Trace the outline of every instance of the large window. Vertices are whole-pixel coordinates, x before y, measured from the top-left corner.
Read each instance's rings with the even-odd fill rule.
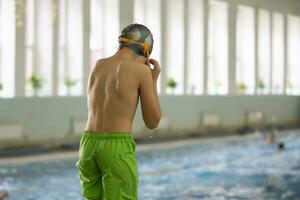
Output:
[[[58,89],[58,94],[60,95],[64,95],[67,93],[67,89],[65,85],[64,84],[65,75],[66,75],[68,71],[67,70],[66,55],[67,51],[66,46],[66,24],[67,4],[67,0],[60,0],[58,3],[58,30],[59,28],[58,37]]]
[[[0,97],[10,97],[14,96],[15,86],[15,6],[15,0],[0,0],[0,88]]]
[[[26,3],[26,8],[25,12],[26,16],[25,23],[26,27],[25,28],[26,32],[25,33],[25,49],[26,47],[25,54],[25,78],[26,82],[25,89],[25,93],[27,96],[31,96],[33,94],[33,90],[31,85],[29,83],[30,77],[35,74],[34,73],[34,60],[33,62],[34,56],[34,0],[27,0]]]
[[[83,0],[68,0],[67,8],[66,25],[67,28],[66,33],[67,37],[66,44],[67,51],[66,62],[67,72],[64,77],[70,77],[70,79],[77,82],[75,86],[69,89],[69,93],[72,95],[82,95],[83,61],[83,18],[82,7]]]
[[[91,30],[90,44],[91,54],[91,66],[100,58],[104,56],[104,45],[103,47],[104,41],[104,34],[102,30],[103,30],[104,24],[103,26],[104,21],[103,17],[103,10],[104,10],[103,6],[103,2],[100,0],[91,0],[91,10],[90,8],[91,14]]]
[[[209,28],[208,33],[209,31],[208,38],[208,94],[226,94],[228,91],[228,14],[227,3],[221,1],[211,0],[209,3]]]
[[[273,32],[272,37],[272,93],[275,94],[282,94],[284,91],[284,51],[285,53],[284,46],[284,15],[279,13],[274,13],[272,17],[273,18],[272,23],[272,27]]]
[[[161,1],[159,0],[135,0],[134,3],[134,22],[146,25],[150,30],[152,33],[154,38],[154,42],[153,51],[150,57],[151,57],[159,61],[161,60],[161,10],[160,5]],[[160,89],[161,76],[159,76],[158,83],[158,92],[160,93],[161,87]]]
[[[58,49],[59,53],[58,57],[59,85],[59,95],[82,95],[83,61],[83,25],[82,0],[60,0],[58,5],[59,15],[58,19],[59,21]],[[74,85],[70,86],[70,85],[73,81]]]
[[[270,88],[271,62],[271,16],[269,11],[264,10],[260,9],[258,13],[258,79],[256,84],[257,88],[256,89],[258,94],[265,94],[270,92]]]
[[[90,15],[91,23],[91,35],[90,39],[91,59],[92,66],[94,65],[95,61],[103,57],[110,56],[116,52],[118,46],[119,24],[119,4],[118,0],[91,0],[91,17]]]
[[[133,0],[134,4],[129,4],[124,8],[119,8],[121,0],[27,0],[23,1],[9,0],[0,0],[0,97],[14,97],[16,85],[20,93],[24,90],[15,82],[22,84],[23,80],[15,80],[15,76],[23,75],[25,79],[25,96],[50,96],[57,91],[59,96],[72,95],[82,95],[85,78],[87,72],[84,63],[91,63],[91,67],[95,65],[96,60],[113,55],[118,49],[118,37],[120,33],[120,20],[146,25],[154,35],[154,48],[150,57],[164,62],[163,72],[158,81],[158,93],[181,95],[199,95],[205,93],[212,95],[223,95],[228,93],[228,67],[228,63],[229,40],[235,40],[235,56],[234,60],[236,68],[231,70],[235,75],[236,88],[239,94],[279,94],[300,95],[300,55],[300,16],[269,11],[264,9],[243,5],[237,5],[236,18],[232,16],[231,20],[236,20],[236,38],[232,38],[228,33],[229,22],[228,13],[228,2],[221,0],[208,0],[206,5],[205,0]],[[120,9],[125,9],[129,12],[134,12],[124,18],[120,19]],[[89,53],[84,49],[89,42]],[[167,85],[163,85],[165,91],[161,91],[162,82]],[[91,26],[87,31],[83,28]]]
[[[42,0],[38,1],[28,0],[26,3],[26,39],[25,43],[26,47],[25,56],[26,63],[25,65],[26,69],[26,73],[25,77],[27,82],[26,95],[32,95],[35,91],[37,95],[47,96],[52,94],[52,62],[53,58],[51,49],[53,44],[52,35],[53,30],[52,27],[52,0]],[[38,79],[41,87],[35,87]]]
[[[178,1],[171,0],[167,0],[167,4],[166,23],[166,62],[166,71],[167,83],[171,79],[175,80],[177,84],[176,88],[167,87],[166,94],[183,94],[184,86],[184,27],[184,0],[176,0]]]
[[[187,66],[187,94],[203,94],[203,75],[204,53],[204,29],[203,0],[188,0],[188,29],[189,27],[187,38],[188,45]]]
[[[237,11],[237,23],[236,46],[236,73],[237,89],[239,93],[246,94],[253,94],[255,90],[255,12],[254,8],[246,6],[239,5]]]
[[[300,93],[300,80],[299,76],[300,72],[300,58],[299,54],[300,50],[300,17],[294,16],[289,14],[287,18],[288,20],[288,66],[287,70],[288,74],[287,79],[287,93],[290,94],[295,95],[299,95]]]
[[[37,75],[41,77],[42,81],[42,86],[39,92],[40,95],[48,95],[46,96],[52,95],[52,70],[53,72],[52,65],[53,56],[51,50],[53,46],[53,40],[52,36],[53,30],[52,26],[53,22],[52,17],[52,0],[39,0],[35,2],[35,26],[34,31],[35,29],[35,39],[36,39],[34,55],[34,68]]]

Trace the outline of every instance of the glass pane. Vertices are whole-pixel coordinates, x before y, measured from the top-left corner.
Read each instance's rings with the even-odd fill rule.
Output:
[[[103,39],[104,39],[103,22],[104,18],[103,13],[103,0],[92,0],[91,3],[91,31],[90,46],[91,52],[96,51],[102,52],[96,56],[95,54],[91,53],[91,66],[93,66],[96,61],[102,57],[103,57]]]
[[[66,71],[65,76],[69,77],[72,80],[76,81],[76,84],[72,87],[70,87],[68,91],[70,95],[81,95],[82,93],[83,62],[83,27],[82,0],[68,0],[67,9],[67,37],[66,46],[67,50],[66,57]]]
[[[300,94],[300,80],[299,76],[300,72],[300,58],[299,54],[300,50],[300,17],[295,16],[291,15],[288,15],[288,63],[287,90],[287,94],[298,95]]]
[[[64,83],[64,77],[67,71],[66,56],[66,43],[67,23],[67,0],[59,0],[58,5],[58,14],[59,12],[58,19],[58,68],[58,95],[66,95],[66,89]]]
[[[253,7],[243,6],[239,5],[237,12],[237,23],[236,46],[236,71],[237,89],[238,93],[245,94],[254,94],[255,88],[255,11]]]
[[[25,42],[26,46],[25,57],[25,79],[26,83],[25,88],[25,96],[29,96],[33,95],[33,91],[30,84],[29,85],[29,80],[33,73],[33,55],[34,35],[34,0],[27,0],[26,2],[25,15],[26,13],[25,22],[25,31],[26,29],[25,36]]]
[[[52,23],[53,25],[52,16],[52,10],[51,8],[52,4],[52,0],[40,0],[35,2],[36,10],[35,21],[36,26],[35,31],[36,39],[35,43],[34,62],[34,72],[41,78],[42,82],[42,86],[39,91],[39,95],[45,96],[52,95],[52,83],[53,79],[52,72],[52,62],[53,56],[51,51],[53,44],[52,31],[53,33]]]
[[[32,88],[31,87],[28,83],[30,78],[33,73],[33,67],[32,69],[33,63],[33,49],[30,45],[29,47],[26,47],[25,56],[25,69],[26,77],[25,75],[26,81],[25,92],[26,96],[32,96],[33,94]]]
[[[203,94],[203,69],[204,55],[203,57],[204,49],[204,38],[203,33],[204,35],[203,6],[203,1],[195,0],[189,0],[188,14],[189,32],[188,30],[189,35],[187,36],[189,49],[188,54],[188,58],[187,56],[188,61],[187,88],[187,94]]]
[[[211,0],[209,3],[209,20],[208,49],[208,94],[227,94],[228,90],[228,22],[227,7],[227,3],[220,1]]]
[[[166,23],[166,62],[166,72],[167,82],[171,86],[167,86],[166,94],[183,94],[183,88],[184,80],[183,82],[184,66],[184,0],[171,1],[173,0],[167,0],[167,4]],[[171,79],[173,79],[177,83],[175,87],[170,87],[173,85]]]
[[[65,47],[66,43],[66,5],[66,0],[59,0],[58,3],[58,24],[59,28],[58,35],[58,43],[60,48],[63,47]]]
[[[27,0],[26,3],[26,10],[25,12],[26,16],[25,21],[26,19],[26,28],[25,26],[26,32],[26,45],[29,46],[33,45],[34,41],[34,0]]]
[[[273,58],[272,65],[272,93],[275,94],[282,94],[284,90],[284,15],[279,13],[274,13],[273,16],[273,26],[272,31],[273,29],[272,50],[272,60]]]
[[[66,87],[64,83],[64,79],[66,74],[67,74],[66,61],[66,51],[64,47],[63,48],[59,48],[58,57],[58,79],[59,83],[58,84],[59,88],[58,93],[60,95],[65,95],[67,94]]]
[[[110,56],[115,53],[118,49],[118,37],[120,32],[119,29],[119,0],[103,0],[104,6],[104,12],[103,10],[104,18],[104,28],[103,26],[104,38],[103,42],[104,44],[104,55],[105,57]]]
[[[258,94],[266,94],[270,92],[270,79],[271,59],[271,32],[270,27],[271,23],[270,19],[270,12],[265,10],[260,9],[258,13],[258,75],[257,90]]]
[[[13,0],[9,1],[5,0],[1,0],[0,3],[0,82],[2,86],[2,90],[0,92],[0,97],[13,97],[15,94],[15,37],[15,1]]]
[[[145,16],[147,11],[146,2],[148,0],[134,0],[134,22],[137,23],[144,24],[145,22]]]

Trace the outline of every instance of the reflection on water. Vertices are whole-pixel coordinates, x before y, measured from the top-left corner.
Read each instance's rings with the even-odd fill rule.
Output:
[[[285,142],[285,151],[278,151],[275,145],[267,144],[260,136],[236,139],[218,140],[197,143],[176,147],[138,151],[139,169],[139,200],[149,200],[178,199],[182,200],[197,199],[279,199],[300,199],[300,132],[290,132],[279,138],[279,141]],[[75,159],[63,159],[65,160],[34,162],[23,164],[6,165],[0,166],[0,190],[4,189],[9,191],[11,200],[25,200],[30,199],[59,200],[64,199],[81,200],[79,180],[75,167]]]

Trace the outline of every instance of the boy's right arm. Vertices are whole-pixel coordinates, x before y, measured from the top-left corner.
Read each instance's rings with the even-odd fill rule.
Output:
[[[159,122],[161,118],[161,111],[160,106],[157,89],[157,80],[160,70],[158,63],[154,63],[154,69],[151,71],[150,67],[143,66],[140,74],[139,85],[139,92],[141,101],[142,115],[146,126],[150,129],[156,128],[159,124]],[[152,73],[155,71],[152,71],[156,69],[155,73]]]

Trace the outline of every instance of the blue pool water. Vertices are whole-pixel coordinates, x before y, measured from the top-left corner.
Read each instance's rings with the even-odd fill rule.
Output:
[[[204,199],[220,200],[225,199],[235,200],[248,199],[267,199],[274,200],[279,199],[300,200],[300,131],[292,131],[281,134],[277,139],[285,144],[285,150],[279,152],[275,145],[268,144],[259,136],[252,136],[203,141],[195,142],[178,146],[173,146],[160,148],[156,147],[150,150],[141,150],[137,152],[139,164],[139,200],[168,200],[177,199],[181,200]],[[74,165],[77,158],[70,158],[51,161],[37,161],[19,164],[0,164],[0,189],[8,190],[10,194],[9,200],[82,200],[77,172]]]

